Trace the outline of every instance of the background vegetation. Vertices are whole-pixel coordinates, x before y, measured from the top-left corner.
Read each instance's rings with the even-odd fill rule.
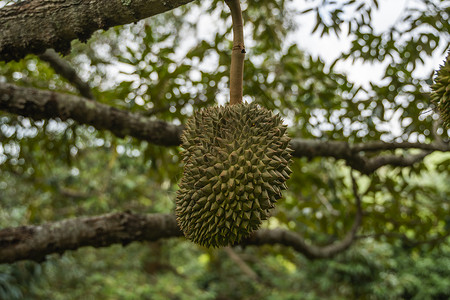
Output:
[[[450,203],[450,153],[434,152],[418,163],[403,167],[387,165],[365,175],[355,171],[364,212],[363,223],[351,249],[330,259],[310,260],[290,248],[281,246],[241,247],[211,250],[199,247],[181,238],[96,249],[88,247],[48,257],[41,263],[26,261],[0,266],[0,299],[379,299],[450,299]],[[448,143],[449,133],[440,124],[428,98],[434,70],[423,71],[423,61],[432,56],[443,54],[448,47],[450,5],[445,1],[409,1],[398,21],[386,31],[378,32],[372,28],[371,17],[379,1],[306,1],[301,12],[292,0],[247,0],[242,2],[248,53],[245,65],[244,100],[257,102],[285,117],[291,137],[324,141],[346,141],[352,144],[380,141],[391,142]],[[35,121],[24,117],[2,112],[0,118],[0,228],[42,223],[73,217],[128,210],[143,213],[173,213],[175,193],[182,170],[178,148],[157,146],[128,137],[118,138],[109,133],[70,121],[52,120]],[[65,57],[90,86],[96,101],[181,125],[196,109],[226,102],[231,46],[231,19],[223,1],[200,1],[139,22],[96,33],[87,43],[73,42],[71,53]],[[333,157],[294,158],[293,173],[283,198],[264,227],[289,229],[301,234],[310,244],[325,245],[342,238],[351,226],[356,209],[348,167],[344,161]],[[313,30],[323,35],[350,35],[352,47],[336,61],[387,62],[383,79],[366,87],[359,86],[321,60],[302,51],[301,44],[287,42],[296,25],[296,17],[314,13],[317,23]],[[56,73],[51,66],[36,56],[31,55],[17,62],[0,63],[0,81],[18,85],[78,94],[71,83]],[[366,154],[370,156],[418,154],[419,149],[398,149]],[[211,29],[207,34],[197,21],[204,15],[210,15]],[[12,3],[0,0],[0,7]]]

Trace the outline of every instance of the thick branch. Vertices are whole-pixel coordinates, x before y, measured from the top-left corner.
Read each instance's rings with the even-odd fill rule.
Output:
[[[0,83],[0,110],[36,119],[42,119],[59,118],[63,120],[70,118],[81,124],[91,125],[98,129],[106,129],[120,137],[127,135],[159,145],[166,146],[176,146],[181,144],[180,137],[183,127],[175,125],[162,121],[152,120],[140,114],[117,109],[109,106],[72,95],[21,87],[5,83]],[[415,143],[396,143],[392,145],[381,141],[369,142],[366,148],[362,144],[352,145],[343,141],[326,141],[299,139],[291,140],[291,147],[294,151],[292,156],[309,158],[322,157],[329,157],[345,160],[348,165],[364,174],[372,173],[382,166],[389,165],[404,167],[413,165],[421,160],[433,151],[450,151],[450,144],[438,143],[427,144]],[[397,155],[384,155],[370,158],[363,155],[362,150],[375,151],[376,147],[380,150],[388,150],[414,148],[426,150],[416,155],[405,156]]]
[[[13,228],[0,229],[0,263],[10,263],[20,260],[31,260],[40,261],[45,259],[46,255],[57,253],[63,253],[68,250],[74,250],[84,246],[103,247],[118,244],[126,245],[134,241],[154,241],[164,238],[171,238],[184,236],[177,225],[175,215],[153,214],[144,215],[125,212],[108,214],[92,217],[83,217],[48,223],[38,226],[24,226]],[[260,230],[256,232],[242,244],[246,245],[279,244],[292,247],[297,251],[310,258],[327,258],[349,248],[345,238],[342,243],[321,248],[307,245],[300,236],[287,230],[277,229],[273,230]]]
[[[295,151],[291,154],[295,157],[305,157],[309,158],[322,157],[333,157],[337,159],[345,159],[353,156],[353,152],[351,146],[347,142],[339,141],[322,141],[318,140],[298,139],[293,139],[291,142],[291,148]]]
[[[113,26],[132,23],[151,16],[162,13],[193,1],[191,0],[97,0],[90,1],[68,0],[63,1],[47,0],[31,0],[0,8],[0,60],[8,61],[20,59],[29,54],[39,54],[52,47],[58,52],[67,53],[70,49],[70,41],[77,39],[85,42],[96,30],[109,28]]]
[[[75,86],[82,96],[89,99],[94,99],[91,89],[88,83],[84,82],[78,75],[74,68],[66,61],[60,57],[58,53],[51,49],[47,49],[43,54],[39,55],[40,59],[47,62],[55,71],[57,73],[66,79]]]
[[[178,237],[183,235],[177,226],[175,217],[171,215],[158,214],[148,215],[140,215],[128,213],[113,213],[94,217],[85,217],[70,219],[38,226],[24,226],[0,230],[0,263],[9,263],[20,260],[26,259],[38,261],[45,259],[46,255],[53,253],[62,253],[68,250],[73,250],[84,246],[103,247],[118,243],[125,245],[133,241],[155,241],[162,238]]]
[[[77,96],[35,89],[19,87],[11,84],[0,83],[0,110],[2,110],[36,119],[41,119],[60,118],[61,120],[72,119],[81,124],[91,125],[98,129],[105,129],[109,130],[114,134],[120,137],[131,136],[159,145],[167,146],[178,145],[180,141],[179,137],[182,131],[182,127],[174,125],[161,121],[155,121],[136,113],[132,113],[125,110],[121,110]]]

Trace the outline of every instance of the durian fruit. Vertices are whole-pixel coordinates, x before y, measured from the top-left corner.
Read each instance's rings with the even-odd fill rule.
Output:
[[[289,147],[290,138],[285,134],[287,128],[278,115],[273,115],[270,111],[255,104],[236,104],[236,105],[212,107],[201,110],[188,120],[182,136],[184,171],[177,194],[176,209],[177,221],[185,236],[194,242],[207,247],[217,247],[231,245],[239,241],[260,226],[261,222],[269,217],[269,212],[277,200],[282,196],[281,191],[287,188],[285,181],[289,178],[291,171],[289,167],[292,151]]]
[[[440,113],[445,126],[450,129],[450,52],[449,50],[446,60],[437,72],[437,74],[434,81],[435,81],[431,88],[432,88],[432,92],[431,97],[432,102],[436,104],[438,109]]]

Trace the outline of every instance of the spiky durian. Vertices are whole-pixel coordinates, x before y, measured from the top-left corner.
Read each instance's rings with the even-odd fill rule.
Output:
[[[444,124],[448,128],[450,128],[450,52],[449,50],[446,60],[437,72],[434,82],[432,86],[432,91],[431,98],[432,102],[436,104],[439,111]]]
[[[218,247],[236,243],[260,226],[261,222],[269,217],[269,211],[281,196],[281,191],[287,188],[285,183],[291,172],[289,165],[292,151],[289,147],[290,138],[285,134],[286,127],[278,115],[273,115],[270,111],[255,104],[239,104],[230,106],[206,108],[196,113],[187,122],[182,136],[183,158],[185,165],[177,196],[176,210],[177,220],[186,237],[194,242],[207,247]]]

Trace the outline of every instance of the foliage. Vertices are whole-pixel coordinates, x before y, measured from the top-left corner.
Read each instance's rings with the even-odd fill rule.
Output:
[[[450,253],[448,245],[438,249],[419,251],[408,251],[392,244],[367,241],[331,260],[309,261],[295,252],[285,249],[255,248],[235,249],[259,275],[259,282],[249,279],[222,250],[212,251],[198,248],[185,241],[166,241],[144,245],[133,244],[124,248],[119,246],[102,249],[84,248],[61,257],[53,256],[41,264],[22,262],[9,266],[3,266],[0,281],[0,296],[4,299],[192,299],[349,299],[367,298],[372,299],[445,299],[449,297],[449,283],[446,279],[450,274]]]
[[[432,91],[431,98],[437,107],[440,113],[443,120],[445,126],[448,128],[450,124],[450,108],[449,99],[450,87],[449,89],[450,81],[450,52],[448,52],[447,57],[443,64],[440,68],[436,73],[436,77],[434,78],[434,82],[432,86],[431,85]]]
[[[278,247],[234,249],[258,276],[260,281],[249,279],[223,250],[206,250],[180,239],[99,249],[83,248],[40,263],[21,262],[8,266],[0,265],[0,299],[221,299],[346,299],[366,296],[370,299],[448,299],[450,260],[449,240],[442,238],[449,232],[450,156],[436,152],[412,167],[384,167],[372,174],[358,177],[365,216],[359,233],[362,239],[349,251],[332,260],[310,261],[289,249]],[[297,13],[291,0],[248,0],[243,3],[247,53],[244,78],[244,100],[257,103],[281,114],[289,125],[289,134],[294,138],[347,141],[351,143],[363,143],[371,141],[432,143],[441,139],[448,142],[448,133],[439,123],[434,131],[433,124],[436,119],[429,93],[434,70],[423,70],[422,61],[445,52],[450,31],[449,4],[445,1],[415,1],[387,31],[378,32],[372,28],[371,17],[379,1],[306,1],[301,13]],[[178,148],[163,148],[129,138],[120,139],[91,127],[58,120],[37,121],[1,112],[0,117],[0,227],[37,224],[70,217],[126,210],[145,213],[174,211],[175,193],[182,172]],[[226,101],[230,58],[231,33],[229,13],[223,1],[200,1],[143,21],[97,33],[87,43],[73,42],[73,51],[66,58],[91,85],[96,101],[177,124],[184,124],[193,111]],[[322,245],[341,239],[351,224],[355,208],[347,165],[333,158],[295,159],[287,190],[265,227],[283,227],[300,233],[312,243]],[[314,13],[317,24],[314,29],[319,35],[348,34],[352,41],[351,48],[335,61],[385,62],[384,79],[367,87],[358,86],[325,62],[304,52],[299,45],[287,42],[290,33],[296,29],[296,16]],[[71,84],[35,55],[18,62],[0,63],[0,81],[49,90],[77,93]],[[206,34],[199,29],[205,21],[210,29]],[[399,155],[411,152],[399,149],[394,152]],[[202,18],[209,14],[214,22]],[[12,1],[0,1],[1,6]]]

